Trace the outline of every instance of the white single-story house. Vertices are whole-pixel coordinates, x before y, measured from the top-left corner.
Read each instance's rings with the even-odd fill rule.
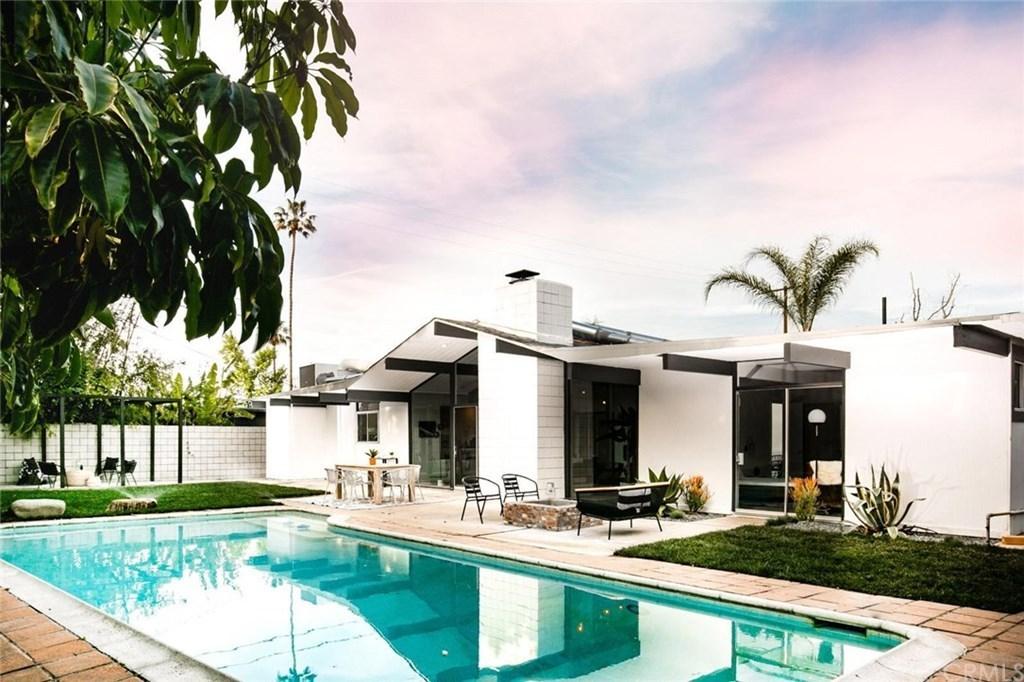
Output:
[[[712,493],[707,511],[779,514],[789,510],[787,479],[816,473],[822,487],[823,515],[852,518],[842,488],[884,464],[889,475],[899,473],[905,501],[919,497],[906,522],[943,533],[984,535],[986,514],[1024,508],[1024,315],[1017,313],[755,337],[665,340],[572,321],[572,288],[523,272],[498,290],[496,315],[488,322],[431,319],[367,369],[267,399],[267,476],[273,478],[324,477],[324,468],[341,463],[365,463],[367,449],[421,466],[421,484],[455,488],[464,476],[477,475],[499,482],[502,472],[520,473],[538,481],[542,496],[572,497],[574,488],[646,480],[648,469],[703,476]],[[993,519],[993,533],[1024,532],[1024,517]]]

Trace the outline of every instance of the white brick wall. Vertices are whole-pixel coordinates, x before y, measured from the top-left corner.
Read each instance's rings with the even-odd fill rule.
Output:
[[[565,383],[563,363],[555,360],[538,359],[537,364],[538,379],[537,386],[538,482],[542,498],[547,496],[549,483],[554,483],[554,496],[563,496],[565,492],[564,469],[564,408],[565,402],[564,393]]]
[[[266,474],[265,427],[185,426],[183,430],[183,479],[187,481],[264,478]],[[65,426],[65,465],[68,470],[83,467],[87,470],[94,470],[97,456],[97,426],[89,424],[70,424]],[[16,483],[22,460],[29,457],[40,458],[40,437],[38,433],[29,438],[16,438],[0,429],[0,483],[9,484]],[[157,425],[155,442],[155,481],[176,482],[177,472],[177,427],[173,425]],[[149,425],[131,425],[125,427],[125,458],[138,461],[135,476],[140,483],[149,480]],[[102,457],[120,457],[120,430],[115,424],[102,427]],[[59,462],[59,439],[57,427],[51,425],[47,438],[47,460]]]

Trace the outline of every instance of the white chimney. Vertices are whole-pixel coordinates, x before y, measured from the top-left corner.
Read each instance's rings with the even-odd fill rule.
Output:
[[[538,273],[522,270],[508,275],[510,282],[497,290],[496,323],[510,331],[542,342],[569,345],[573,344],[572,323],[572,288],[567,285],[537,278]]]

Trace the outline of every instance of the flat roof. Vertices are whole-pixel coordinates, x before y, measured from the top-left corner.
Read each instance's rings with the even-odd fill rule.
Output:
[[[953,318],[884,325],[877,325],[842,329],[753,336],[716,337],[682,340],[597,346],[561,347],[538,350],[554,358],[567,362],[595,362],[620,358],[657,355],[669,353],[683,353],[725,359],[737,359],[759,350],[767,357],[778,357],[778,351],[785,343],[798,343],[824,339],[877,334],[899,333],[932,328],[950,327],[958,325],[982,325],[1012,336],[1024,337],[1024,314],[1015,312],[1002,314],[969,316]]]

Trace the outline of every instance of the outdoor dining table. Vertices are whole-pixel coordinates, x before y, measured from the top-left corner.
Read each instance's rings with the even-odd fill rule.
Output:
[[[401,464],[382,464],[368,465],[340,464],[335,466],[339,474],[338,483],[336,487],[336,497],[340,499],[342,495],[342,471],[348,471],[369,472],[369,490],[373,504],[381,504],[383,500],[383,472],[392,472],[397,470],[406,469],[411,470],[408,479],[408,500],[415,500],[416,477],[412,475],[417,465]]]

